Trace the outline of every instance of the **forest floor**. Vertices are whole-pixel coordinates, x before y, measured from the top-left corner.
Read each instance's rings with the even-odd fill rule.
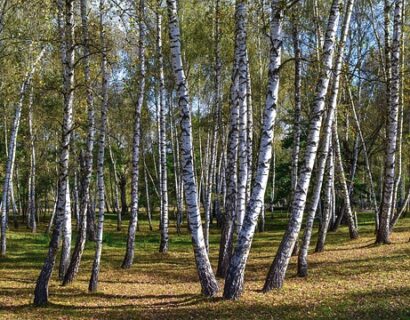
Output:
[[[124,270],[120,268],[124,252],[127,224],[125,220],[121,232],[116,231],[115,216],[107,214],[106,220],[99,288],[98,293],[87,294],[94,244],[88,242],[77,281],[67,287],[62,287],[56,278],[58,272],[54,272],[50,287],[50,305],[38,309],[32,306],[34,286],[47,251],[49,238],[44,233],[45,226],[36,234],[32,234],[22,225],[19,230],[11,229],[8,233],[8,256],[0,259],[0,319],[205,319],[410,319],[410,217],[401,220],[392,236],[392,245],[374,246],[373,220],[371,214],[359,213],[360,229],[360,238],[353,241],[349,240],[347,228],[343,227],[337,232],[329,233],[324,253],[313,254],[313,245],[309,259],[309,276],[305,279],[296,277],[296,257],[292,258],[283,289],[264,294],[261,291],[267,271],[273,259],[287,221],[286,215],[276,214],[274,218],[268,214],[266,232],[256,234],[247,266],[245,282],[245,292],[239,301],[222,301],[223,281],[219,280],[220,292],[216,298],[209,299],[200,295],[200,286],[196,273],[190,237],[185,227],[181,236],[175,235],[175,228],[171,227],[169,254],[158,254],[159,240],[159,231],[150,231],[143,215],[136,242],[136,262],[130,270]],[[219,230],[214,227],[211,231],[211,242],[210,255],[213,266],[217,265]]]

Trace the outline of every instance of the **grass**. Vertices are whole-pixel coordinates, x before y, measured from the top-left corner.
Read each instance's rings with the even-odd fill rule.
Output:
[[[158,254],[159,240],[159,231],[150,232],[145,221],[141,221],[141,231],[137,234],[135,263],[129,271],[119,268],[123,258],[127,225],[125,220],[122,233],[115,230],[115,215],[106,214],[102,267],[98,293],[92,294],[87,293],[94,243],[88,243],[83,258],[80,273],[72,286],[62,287],[56,278],[56,271],[50,284],[50,305],[39,309],[32,306],[34,286],[46,253],[49,239],[42,231],[33,235],[23,226],[18,230],[11,229],[8,233],[8,256],[0,259],[0,319],[410,319],[410,218],[402,219],[392,235],[393,245],[375,246],[371,215],[362,212],[359,216],[360,226],[360,238],[353,241],[349,240],[346,226],[328,236],[325,252],[318,254],[311,254],[309,258],[309,276],[305,279],[296,277],[296,259],[292,258],[283,289],[264,294],[260,292],[268,269],[274,256],[286,224],[286,215],[267,217],[267,232],[256,234],[247,267],[245,282],[245,292],[239,301],[222,301],[223,280],[219,280],[221,292],[216,298],[209,299],[200,295],[200,287],[196,273],[190,237],[185,228],[181,236],[175,235],[175,228],[171,228],[169,254]],[[212,228],[211,233],[210,255],[213,266],[217,265],[219,229]]]

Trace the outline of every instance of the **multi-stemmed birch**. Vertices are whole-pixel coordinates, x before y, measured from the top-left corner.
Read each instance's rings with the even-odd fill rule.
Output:
[[[395,177],[396,156],[398,125],[398,118],[400,77],[400,49],[402,26],[401,27],[402,0],[396,0],[394,11],[394,28],[391,52],[386,53],[386,57],[391,54],[391,73],[390,90],[386,93],[390,95],[389,104],[387,107],[388,112],[386,133],[387,139],[385,152],[384,175],[382,198],[379,215],[379,227],[376,238],[376,242],[381,244],[390,243],[390,221],[392,213],[393,196]],[[385,46],[389,45],[386,42]]]
[[[269,74],[265,108],[263,120],[263,125],[257,167],[255,179],[246,211],[244,222],[238,237],[238,241],[236,246],[227,271],[224,292],[224,298],[229,299],[235,299],[239,298],[243,290],[244,276],[245,268],[256,226],[264,201],[265,192],[268,180],[272,154],[274,130],[274,124],[276,117],[276,109],[278,101],[279,83],[279,74],[281,62],[282,38],[282,27],[285,2],[280,0],[272,0],[271,7],[272,17],[270,31],[270,40],[271,44],[270,53]]]
[[[81,184],[81,193],[78,236],[77,237],[76,242],[68,268],[63,281],[63,286],[73,281],[74,278],[78,272],[85,245],[87,233],[87,214],[90,201],[90,187],[92,171],[94,142],[95,136],[95,120],[93,91],[91,85],[90,56],[88,22],[88,0],[81,0],[80,5],[80,9],[82,28],[83,54],[84,64],[84,76],[86,91],[87,119],[87,142],[85,152],[80,152],[81,174],[80,180]]]
[[[333,0],[330,11],[323,49],[322,66],[321,73],[316,88],[308,134],[305,154],[299,174],[297,186],[292,200],[290,220],[286,229],[285,234],[281,242],[274,260],[271,266],[263,288],[264,293],[275,288],[281,288],[283,283],[291,255],[301,227],[302,219],[313,168],[316,158],[319,142],[326,95],[331,75],[333,58],[335,46],[336,32],[338,27],[340,14],[340,0]]]

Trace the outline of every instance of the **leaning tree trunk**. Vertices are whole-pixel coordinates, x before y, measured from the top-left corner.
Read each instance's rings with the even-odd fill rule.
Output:
[[[388,116],[387,119],[387,140],[385,152],[384,174],[383,191],[382,196],[383,196],[380,208],[379,217],[380,223],[376,238],[376,243],[383,244],[390,243],[390,222],[392,211],[394,184],[395,176],[396,154],[397,140],[398,118],[399,96],[400,74],[400,49],[401,27],[402,0],[397,0],[396,3],[394,13],[394,30],[391,54],[392,75],[390,84],[391,86],[391,92]]]
[[[93,98],[93,91],[91,87],[90,62],[89,36],[88,29],[87,0],[81,0],[80,11],[81,11],[82,29],[84,64],[84,72],[86,91],[86,98],[88,113],[87,125],[88,127],[86,152],[80,152],[81,182],[80,223],[76,242],[68,268],[63,281],[63,285],[66,285],[72,282],[79,270],[82,255],[84,250],[87,234],[87,223],[88,209],[90,201],[90,187],[92,171],[95,130],[95,120]]]
[[[224,299],[238,299],[243,291],[244,273],[257,221],[261,211],[264,201],[265,192],[267,184],[272,154],[274,130],[273,130],[276,117],[276,109],[278,100],[279,82],[279,74],[281,62],[282,36],[283,10],[280,0],[272,0],[272,15],[270,35],[271,44],[268,83],[265,109],[263,123],[263,129],[261,137],[259,155],[254,185],[253,186],[251,196],[249,200],[243,226],[238,236],[238,241],[227,272],[224,290]]]
[[[61,148],[59,163],[59,172],[58,195],[57,207],[54,228],[51,238],[48,253],[42,269],[37,281],[34,293],[34,303],[37,307],[48,303],[48,285],[54,266],[58,248],[62,224],[64,220],[69,158],[69,149],[73,124],[74,77],[74,62],[75,54],[73,42],[74,38],[74,0],[65,0],[65,7],[63,0],[58,0],[58,21],[61,44],[61,60],[63,67],[63,83],[64,105]]]
[[[140,152],[141,130],[141,111],[144,99],[145,89],[145,8],[144,0],[140,0],[139,5],[139,44],[139,61],[140,65],[139,76],[139,89],[137,103],[135,108],[134,131],[133,141],[132,164],[131,200],[131,214],[129,224],[126,251],[124,259],[122,264],[122,268],[130,268],[133,262],[135,247],[135,237],[138,220],[138,195],[139,165]]]
[[[178,103],[181,114],[181,148],[182,156],[181,163],[188,217],[191,233],[197,269],[202,289],[202,293],[207,296],[214,296],[218,290],[218,285],[213,273],[207,252],[204,240],[197,194],[197,185],[194,173],[192,133],[191,113],[190,111],[188,90],[182,60],[180,29],[177,11],[177,5],[176,0],[167,0],[169,20],[169,34],[171,46],[172,66],[176,79],[176,83],[178,98]]]
[[[169,225],[168,216],[168,190],[167,167],[167,156],[166,133],[166,123],[165,118],[166,114],[165,109],[165,91],[164,68],[162,49],[162,15],[159,13],[161,1],[158,1],[158,5],[156,14],[157,16],[157,57],[159,65],[159,126],[160,130],[159,134],[160,156],[160,173],[161,211],[162,216],[161,223],[161,238],[159,251],[164,253],[168,251],[168,223]]]
[[[375,218],[376,230],[378,230],[379,221],[378,216],[378,207],[373,178],[370,166],[369,156],[366,144],[361,128],[359,120],[351,91],[347,85],[347,91],[349,99],[350,104],[352,109],[353,116],[361,143],[364,157],[365,161],[366,169],[368,175],[370,186],[370,196],[371,200],[375,213]]]
[[[16,107],[14,119],[13,121],[8,149],[8,154],[4,179],[1,211],[1,223],[0,256],[6,256],[6,242],[7,220],[7,213],[10,188],[13,175],[15,161],[17,137],[19,128],[22,109],[25,96],[37,67],[46,50],[44,47],[26,74],[22,85],[20,89],[20,93],[19,100]]]
[[[102,95],[101,116],[101,120],[98,144],[97,169],[98,208],[98,220],[96,238],[96,243],[95,254],[88,288],[89,292],[96,292],[98,287],[98,280],[100,268],[103,237],[103,228],[105,204],[105,193],[104,170],[107,120],[108,104],[108,83],[107,60],[107,49],[105,35],[105,19],[104,15],[106,15],[105,0],[100,0],[99,4],[100,16],[100,42],[102,51],[101,72],[102,87],[101,91]]]
[[[340,0],[333,0],[331,8],[325,37],[325,41],[323,49],[322,71],[316,87],[315,97],[312,109],[312,113],[306,145],[307,145],[298,180],[297,186],[292,203],[290,220],[274,260],[271,266],[264,285],[263,290],[265,292],[282,287],[291,254],[299,233],[306,201],[308,188],[310,183],[311,176],[317,153],[320,136],[320,131],[325,103],[325,99],[331,74],[335,43],[336,33],[338,27],[340,12]]]
[[[344,212],[341,212],[340,215],[346,215],[347,220],[349,229],[350,238],[355,240],[358,236],[358,231],[354,221],[354,217],[352,211],[350,201],[350,197],[349,192],[346,181],[343,164],[339,139],[337,129],[337,120],[335,120],[333,126],[332,130],[333,134],[333,142],[335,153],[335,158],[339,181],[341,187],[342,193],[344,200]]]

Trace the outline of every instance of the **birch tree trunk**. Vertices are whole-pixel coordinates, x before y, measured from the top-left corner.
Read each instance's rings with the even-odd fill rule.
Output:
[[[81,182],[80,222],[75,247],[73,251],[69,266],[66,273],[62,284],[65,285],[72,282],[79,270],[81,260],[85,245],[87,234],[88,209],[90,204],[90,188],[92,172],[94,143],[95,137],[95,125],[94,102],[93,91],[91,85],[90,62],[89,36],[88,27],[88,19],[87,15],[88,9],[88,4],[87,0],[81,0],[80,4],[80,8],[82,28],[83,52],[84,62],[84,72],[86,91],[87,115],[87,144],[85,152],[80,152]]]
[[[66,194],[65,205],[64,220],[62,226],[62,246],[60,262],[59,269],[59,280],[63,280],[65,274],[68,268],[70,261],[71,240],[72,236],[72,229],[71,208],[70,191],[68,178],[67,181]]]
[[[290,220],[266,279],[263,289],[264,293],[275,288],[282,288],[290,257],[301,227],[303,212],[305,207],[308,188],[310,184],[311,175],[316,158],[318,147],[326,94],[328,87],[331,74],[335,44],[336,32],[339,24],[340,8],[340,0],[333,0],[329,16],[323,49],[322,68],[319,80],[317,84],[316,88],[308,134],[304,159],[301,168],[296,189],[292,203]]]
[[[188,89],[182,62],[181,42],[180,35],[180,29],[177,11],[177,5],[176,0],[167,0],[168,13],[169,17],[169,34],[171,46],[172,67],[175,75],[178,97],[178,103],[181,114],[181,126],[182,178],[184,182],[184,186],[189,224],[191,232],[196,263],[203,294],[207,296],[214,296],[218,290],[218,285],[214,276],[210,262],[207,254],[204,240],[197,194],[197,186],[194,173],[193,161],[192,138],[192,128]]]
[[[279,73],[281,62],[282,36],[283,11],[284,7],[283,2],[279,0],[272,0],[272,13],[270,36],[270,40],[271,44],[270,53],[269,74],[265,109],[263,121],[263,129],[261,137],[258,162],[255,180],[247,207],[243,226],[238,236],[238,241],[227,272],[224,290],[224,299],[238,299],[243,291],[244,273],[257,221],[264,203],[264,197],[269,175],[272,153],[274,129],[274,124],[276,116],[276,109],[278,100],[279,82]]]
[[[318,240],[316,245],[315,252],[322,252],[324,249],[325,242],[331,218],[331,213],[333,209],[332,192],[332,186],[334,179],[334,156],[333,151],[330,145],[328,160],[327,158],[326,178],[324,188],[324,197],[323,216],[318,236]]]
[[[74,60],[75,56],[74,45],[74,0],[66,0],[64,5],[64,0],[58,0],[58,21],[61,44],[61,60],[63,67],[63,82],[64,104],[62,135],[60,156],[59,163],[59,173],[58,194],[57,207],[54,228],[51,238],[47,256],[37,281],[34,293],[34,303],[37,307],[48,303],[48,285],[54,266],[58,248],[62,224],[64,219],[67,185],[69,154],[69,149],[71,138],[73,123],[74,78]]]
[[[158,1],[156,16],[157,14],[157,56],[159,67],[159,104],[160,108],[159,113],[159,120],[160,134],[159,138],[160,152],[160,173],[161,180],[160,182],[162,223],[161,224],[161,238],[159,251],[165,253],[168,251],[168,223],[169,225],[168,216],[168,189],[167,166],[167,155],[166,132],[166,122],[165,118],[166,114],[165,105],[165,91],[164,68],[162,49],[162,16],[159,11],[160,10],[161,0]]]
[[[239,126],[238,149],[238,187],[236,201],[236,231],[239,235],[243,222],[246,208],[248,168],[248,150],[247,139],[248,135],[247,128],[248,121],[247,116],[248,113],[247,104],[248,70],[248,64],[246,44],[247,10],[247,0],[237,0],[236,9],[235,52],[235,67],[233,79],[234,86],[233,87],[232,107],[239,109]]]
[[[335,158],[337,170],[339,178],[339,182],[341,185],[342,194],[344,199],[344,212],[339,213],[342,215],[345,214],[347,219],[349,230],[350,238],[355,240],[358,236],[358,231],[355,224],[350,202],[350,197],[349,192],[346,181],[343,164],[340,145],[337,129],[337,120],[335,120],[332,128],[333,134],[333,142],[335,153]]]
[[[122,219],[121,211],[119,209],[119,196],[118,187],[119,181],[118,177],[116,161],[112,152],[111,144],[109,142],[109,153],[111,162],[113,167],[114,187],[114,192],[113,207],[117,215],[117,231],[121,231]]]
[[[244,204],[245,198],[239,199],[239,184],[244,181],[238,178],[238,165],[240,132],[243,128],[242,139],[245,139],[246,130],[242,112],[246,112],[245,108],[246,106],[246,86],[243,92],[246,85],[246,71],[244,75],[242,68],[239,72],[239,64],[246,63],[246,46],[246,6],[244,1],[237,0],[236,4],[235,15],[235,56],[232,74],[231,95],[230,128],[229,130],[227,152],[226,175],[226,192],[225,217],[220,242],[217,276],[225,277],[229,266],[232,253],[233,244],[234,226],[236,221],[239,230],[242,223],[238,211]],[[245,146],[246,140],[243,140],[242,153],[242,169],[246,169],[244,163],[246,152],[243,153]],[[245,83],[239,84],[240,80],[244,80],[242,76],[245,76]],[[246,188],[246,183],[243,190],[243,196],[245,197]]]
[[[294,55],[295,61],[294,84],[294,99],[295,107],[294,105],[293,134],[292,164],[291,175],[291,184],[292,196],[296,189],[296,185],[298,176],[299,154],[300,148],[301,126],[300,122],[301,120],[301,87],[302,83],[301,78],[301,54],[299,34],[299,22],[295,20],[300,18],[297,16],[293,16],[294,20],[292,26],[292,35]]]
[[[376,230],[378,230],[379,221],[378,216],[378,209],[379,211],[377,200],[373,178],[370,165],[369,157],[366,144],[361,128],[353,98],[351,91],[349,87],[347,87],[347,91],[350,103],[352,110],[353,117],[357,128],[358,133],[361,143],[363,151],[363,154],[365,162],[367,174],[369,179],[370,187],[370,194],[371,200],[375,214],[375,218]]]
[[[133,262],[135,247],[135,236],[138,220],[138,195],[139,165],[140,152],[141,130],[141,111],[143,104],[145,92],[145,34],[146,30],[145,21],[145,5],[144,0],[140,0],[138,5],[139,45],[139,61],[140,65],[139,72],[139,88],[137,102],[135,109],[134,130],[133,141],[132,164],[131,200],[131,212],[129,224],[126,251],[125,256],[122,264],[122,268],[130,268]]]
[[[8,153],[5,171],[4,184],[3,182],[1,213],[1,223],[0,256],[6,256],[6,239],[8,206],[9,194],[11,190],[10,188],[14,170],[15,162],[16,149],[17,137],[20,124],[21,114],[25,96],[30,85],[33,76],[38,65],[45,53],[46,49],[44,48],[37,57],[26,74],[19,93],[19,100],[16,106],[15,113],[10,135],[10,139],[8,147]]]
[[[100,0],[99,5],[99,12],[101,56],[101,79],[102,83],[101,92],[102,96],[101,115],[101,120],[98,144],[97,169],[98,208],[98,217],[95,254],[92,269],[88,290],[90,292],[96,292],[98,287],[98,280],[100,268],[103,237],[104,211],[105,211],[105,192],[104,171],[105,155],[106,133],[107,122],[108,102],[108,83],[107,60],[107,48],[105,36],[105,23],[106,7],[105,0]]]
[[[29,217],[29,226],[34,234],[36,231],[37,225],[36,216],[37,218],[36,201],[36,161],[35,142],[35,138],[33,128],[33,87],[30,93],[29,100],[28,121],[31,153],[30,158],[30,163],[29,186],[28,213]]]
[[[387,140],[385,152],[384,175],[382,199],[380,207],[379,217],[380,223],[376,238],[376,243],[381,244],[385,244],[390,243],[390,222],[392,210],[395,173],[396,157],[398,122],[399,95],[400,77],[400,54],[401,24],[402,0],[395,1],[394,18],[394,30],[391,54],[391,63],[392,67],[391,78],[391,85],[390,96],[388,108],[387,129]],[[390,52],[386,54],[389,56]]]
[[[403,74],[405,62],[404,61],[404,31],[403,33],[405,15],[404,6],[406,5],[402,4],[402,8],[400,24],[401,24],[400,28],[402,29],[400,35],[400,45],[399,50],[400,54],[399,71],[399,99],[398,114],[399,122],[398,120],[397,154],[397,170],[394,187],[393,194],[392,211],[390,225],[390,231],[397,221],[399,212],[397,205],[398,191],[402,181],[402,150],[403,130],[404,108],[404,79]]]

